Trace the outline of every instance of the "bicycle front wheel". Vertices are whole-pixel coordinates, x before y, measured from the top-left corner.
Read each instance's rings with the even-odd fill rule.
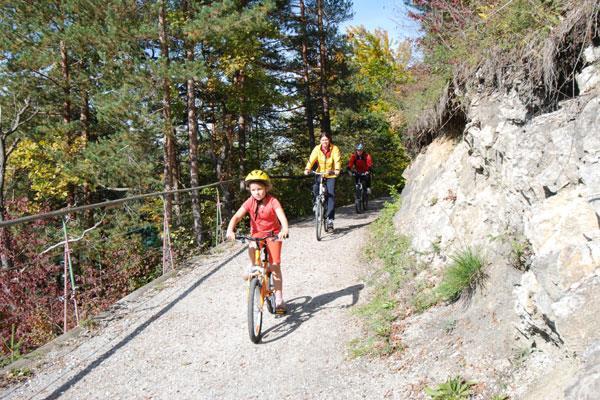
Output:
[[[315,219],[316,235],[317,241],[320,241],[322,236],[323,222],[323,206],[321,202],[317,200],[317,204],[315,214]]]
[[[368,204],[368,191],[365,189],[362,194],[362,210],[365,211],[367,210]]]
[[[248,327],[250,339],[254,343],[259,343],[261,336],[263,312],[261,294],[261,282],[255,277],[250,281],[248,296]]]
[[[357,214],[361,213],[362,209],[362,199],[361,192],[363,192],[359,189],[357,189],[355,195],[355,210]]]

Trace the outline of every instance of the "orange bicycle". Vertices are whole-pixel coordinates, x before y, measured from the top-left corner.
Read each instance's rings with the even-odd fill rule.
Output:
[[[268,249],[266,245],[266,240],[272,238],[277,238],[276,234],[271,234],[263,238],[248,236],[236,236],[236,240],[240,240],[243,243],[247,241],[254,242],[256,245],[253,264],[248,281],[248,300],[247,305],[248,329],[250,338],[253,343],[258,343],[261,338],[263,313],[265,302],[268,310],[272,314],[276,314],[276,305],[274,287],[272,272],[270,268]]]

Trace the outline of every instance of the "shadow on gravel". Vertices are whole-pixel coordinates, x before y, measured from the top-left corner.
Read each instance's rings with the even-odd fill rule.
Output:
[[[373,222],[367,222],[360,224],[356,224],[344,227],[339,228],[335,228],[333,233],[327,233],[322,237],[322,241],[328,241],[337,239],[346,235],[351,231],[368,225],[372,223]]]
[[[385,197],[372,200],[369,204],[368,210],[362,213],[358,214],[355,212],[354,205],[347,205],[336,207],[336,218],[341,218],[353,220],[361,220],[366,218],[371,215],[379,212],[383,207],[385,202],[390,200],[390,198]],[[294,225],[304,227],[310,226],[314,226],[314,215],[309,215],[294,221]]]
[[[307,296],[298,297],[287,301],[288,310],[288,314],[284,317],[283,321],[263,332],[262,339],[260,343],[265,344],[279,340],[294,332],[303,323],[311,318],[318,312],[325,309],[342,309],[351,307],[357,303],[360,291],[364,288],[364,284],[357,284],[337,291],[319,295],[315,297]],[[346,305],[334,306],[326,306],[338,298],[351,295],[351,303]]]
[[[244,247],[216,266],[206,274],[199,279],[187,289],[156,313],[145,321],[113,347],[97,358],[81,371],[75,375],[56,389],[43,400],[57,399],[77,383],[90,373],[103,362],[109,358],[119,350],[142,332],[155,321],[166,313],[179,302],[190,294],[194,290],[222,267],[242,253],[247,250]]]

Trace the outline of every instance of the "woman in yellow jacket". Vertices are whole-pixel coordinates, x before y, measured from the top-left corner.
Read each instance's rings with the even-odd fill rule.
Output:
[[[335,216],[335,179],[339,176],[341,169],[341,161],[339,148],[333,144],[330,136],[326,133],[322,133],[320,139],[320,144],[313,149],[305,168],[304,174],[308,175],[316,161],[318,164],[317,172],[326,172],[324,176],[327,187],[328,196],[326,222],[326,231],[333,231],[333,223]],[[313,188],[313,202],[319,191],[319,181],[317,176]]]

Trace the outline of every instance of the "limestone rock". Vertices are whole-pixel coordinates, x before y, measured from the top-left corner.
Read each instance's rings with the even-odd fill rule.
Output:
[[[592,65],[583,69],[580,73],[576,75],[576,79],[579,90],[581,94],[590,93],[593,89],[597,88],[600,81],[599,69],[596,65]]]
[[[543,339],[556,345],[562,344],[563,340],[560,336],[556,329],[554,313],[552,309],[552,302],[550,298],[538,281],[534,273],[530,271],[522,276],[520,285],[515,288],[514,293],[516,297],[515,308],[515,312],[520,318],[517,330],[526,337],[530,338],[536,335],[540,335]]]
[[[565,391],[565,400],[593,400],[597,399],[600,392],[600,340],[590,345],[583,355],[584,365],[580,372]]]
[[[586,232],[590,232],[599,229],[597,217],[594,210],[579,190],[565,190],[533,207],[531,220],[525,222],[525,234],[531,243],[537,257],[548,257],[548,261],[554,265],[558,273],[559,284],[563,288],[567,288],[592,272],[600,265],[600,260],[594,257],[592,249],[596,245],[590,246],[585,236]]]
[[[589,48],[585,53],[586,68],[577,76],[580,96],[561,102],[557,110],[532,117],[516,93],[475,93],[466,114],[468,119],[461,140],[437,138],[419,155],[405,172],[406,185],[401,195],[402,205],[394,220],[397,230],[411,237],[416,256],[424,263],[431,263],[429,272],[443,271],[449,264],[449,256],[468,247],[483,250],[489,279],[486,287],[475,295],[464,312],[451,307],[444,311],[446,320],[462,320],[466,328],[458,340],[464,343],[495,343],[489,349],[494,359],[513,359],[509,349],[530,348],[535,342],[540,354],[523,361],[526,373],[514,377],[514,398],[549,398],[535,396],[551,386],[557,398],[591,398],[598,393],[597,378],[600,374],[588,360],[582,369],[572,353],[581,354],[600,339],[600,183],[600,48]],[[510,265],[518,248],[528,248],[526,266],[518,271]],[[594,390],[582,390],[576,386],[585,384]],[[424,324],[424,318],[416,318],[415,324]],[[436,335],[432,340],[439,342],[445,339]],[[424,369],[436,368],[434,361]],[[420,332],[424,329],[413,328],[408,331]],[[497,320],[491,316],[503,315]]]
[[[600,60],[600,47],[596,47],[590,46],[584,50],[584,60],[587,64],[591,64],[596,62],[596,61]]]

